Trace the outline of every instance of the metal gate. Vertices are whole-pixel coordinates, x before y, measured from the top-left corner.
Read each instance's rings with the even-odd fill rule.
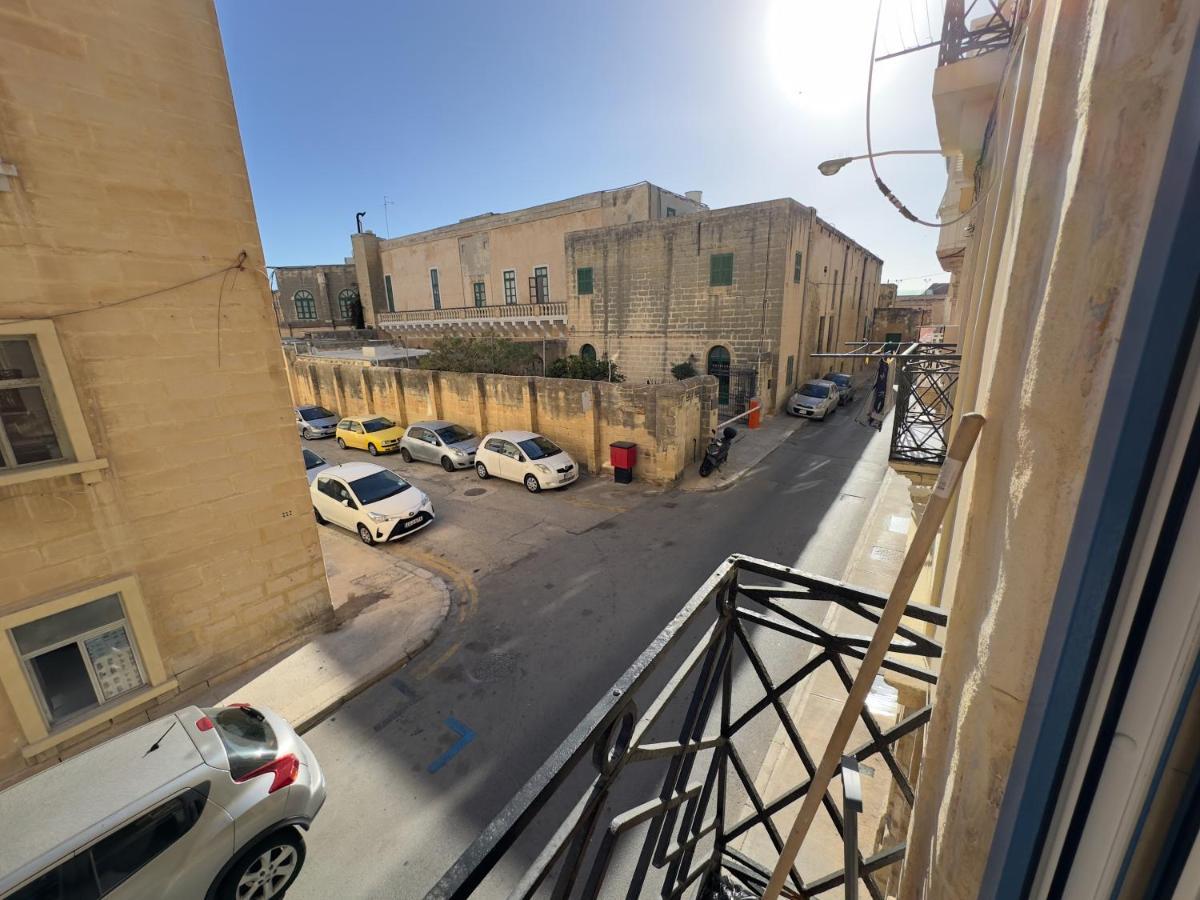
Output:
[[[737,415],[749,410],[749,400],[757,395],[757,371],[750,369],[734,369],[729,372],[729,385],[727,403],[721,407],[721,412],[730,415]]]

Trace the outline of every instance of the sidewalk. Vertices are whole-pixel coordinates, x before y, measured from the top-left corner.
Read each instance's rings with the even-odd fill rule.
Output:
[[[318,529],[337,624],[334,630],[316,635],[281,658],[214,687],[219,703],[242,702],[270,707],[303,733],[336,708],[404,664],[431,642],[450,609],[450,593],[442,578],[409,563],[383,546],[367,547],[351,535],[330,527]]]
[[[733,425],[739,431],[731,446],[728,460],[723,467],[706,478],[701,478],[698,473],[699,461],[687,468],[680,482],[680,489],[695,492],[720,490],[729,487],[743,477],[769,454],[792,435],[806,420],[781,413],[773,416],[764,416],[761,428],[749,429],[744,418]]]
[[[886,594],[891,590],[902,561],[912,523],[912,509],[907,480],[889,469],[855,546],[842,579],[848,584]],[[823,665],[788,697],[787,708],[815,762],[820,759],[846,699],[846,689],[830,665]],[[879,755],[867,760],[862,766],[863,811],[859,817],[859,844],[864,857],[873,852],[880,823],[886,818],[891,797],[891,776]],[[809,777],[781,725],[777,729],[754,783],[763,801],[770,802]],[[797,869],[806,881],[842,868],[843,844],[825,811],[820,811],[798,856]],[[893,726],[902,712],[897,689],[879,678],[866,700],[880,728]],[[769,866],[779,857],[764,828],[756,826],[735,845],[741,852]],[[870,622],[835,605],[821,626],[824,630],[841,634],[869,634]],[[794,802],[772,818],[782,835],[788,834],[800,805]],[[859,721],[847,745],[853,747],[870,740],[866,727]],[[747,800],[734,821],[755,811]],[[851,662],[851,674],[858,668]]]

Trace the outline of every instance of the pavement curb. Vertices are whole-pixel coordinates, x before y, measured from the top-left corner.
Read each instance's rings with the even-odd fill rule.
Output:
[[[681,478],[677,489],[689,493],[714,493],[724,491],[732,487],[739,482],[774,452],[808,421],[797,417],[776,443],[757,459],[737,470],[724,481],[714,482],[707,480],[692,482],[690,487],[683,484],[685,476]],[[732,446],[736,447],[736,440]]]

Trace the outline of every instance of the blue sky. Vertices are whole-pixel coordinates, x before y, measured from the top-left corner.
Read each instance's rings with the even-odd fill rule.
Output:
[[[700,188],[712,208],[787,196],[816,207],[821,216],[884,258],[889,279],[936,274],[936,231],[903,221],[876,191],[866,162],[853,163],[835,177],[822,177],[815,168],[822,159],[864,152],[864,100],[875,0],[640,0],[508,2],[416,2],[284,0],[216,0],[267,261],[274,265],[338,262],[347,254],[356,211],[367,210],[366,225],[379,234],[402,234],[490,211],[502,211],[646,179],[677,192]],[[936,49],[876,65],[873,117],[875,150],[937,148],[930,94]],[[934,218],[946,178],[940,156],[881,159],[883,178],[919,216]],[[939,27],[941,0],[889,0],[880,34],[879,54],[926,40]]]

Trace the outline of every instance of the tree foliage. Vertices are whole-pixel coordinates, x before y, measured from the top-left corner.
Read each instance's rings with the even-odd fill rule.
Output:
[[[610,364],[606,357],[599,359],[571,355],[557,360],[550,364],[547,374],[550,377],[583,380],[622,382],[626,379],[618,370],[616,363]]]
[[[420,368],[443,371],[519,375],[536,374],[540,367],[540,358],[534,345],[520,343],[504,338],[470,338],[448,337],[435,341],[430,353],[420,358]]]
[[[683,380],[697,375],[698,373],[691,359],[689,359],[671,367],[671,374],[678,380]]]

